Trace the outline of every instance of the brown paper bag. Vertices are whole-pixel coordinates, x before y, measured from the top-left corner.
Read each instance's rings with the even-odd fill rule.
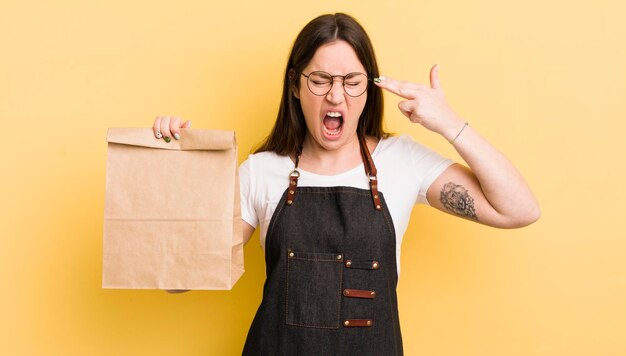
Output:
[[[180,141],[174,139],[169,143],[155,138],[152,129],[136,128],[110,128],[107,135],[108,148],[104,221],[103,258],[103,288],[138,289],[190,289],[217,290],[230,289],[244,272],[236,141],[234,132],[222,131],[182,129]]]

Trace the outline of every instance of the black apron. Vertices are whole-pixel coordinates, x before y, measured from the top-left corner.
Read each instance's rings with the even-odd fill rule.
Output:
[[[366,173],[370,180],[370,190],[347,187],[297,187],[299,157],[296,157],[296,166],[290,175],[290,184],[281,199],[271,219],[265,242],[266,278],[262,302],[251,325],[242,355],[403,355],[396,294],[397,276],[395,230],[382,194],[377,190],[376,169],[364,139],[360,135],[359,142]]]

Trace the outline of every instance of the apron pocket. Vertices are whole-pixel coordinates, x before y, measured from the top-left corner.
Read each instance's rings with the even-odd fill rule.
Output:
[[[340,325],[340,312],[342,292],[343,255],[339,253],[320,253],[300,252],[288,250],[286,281],[286,324],[295,326],[338,329]]]

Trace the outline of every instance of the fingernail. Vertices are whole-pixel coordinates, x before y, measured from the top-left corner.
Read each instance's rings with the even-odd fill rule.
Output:
[[[376,78],[374,78],[374,82],[379,83],[385,80],[386,78],[384,76],[380,76]]]
[[[180,140],[180,135],[178,133],[174,133],[174,137],[176,140]]]
[[[171,140],[171,138],[167,136],[165,136],[164,139],[166,143],[169,143]]]
[[[156,136],[158,139],[162,138],[162,135],[160,131],[157,131]]]

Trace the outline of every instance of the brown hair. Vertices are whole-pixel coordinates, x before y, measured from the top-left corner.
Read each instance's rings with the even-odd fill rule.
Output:
[[[297,37],[292,48],[284,75],[284,81],[281,101],[276,121],[271,133],[255,152],[271,151],[281,155],[289,155],[295,153],[303,142],[307,129],[302,109],[299,101],[294,95],[294,90],[299,90],[300,76],[294,74],[302,71],[308,64],[320,46],[338,40],[343,40],[352,46],[370,78],[375,78],[379,76],[378,66],[370,39],[361,25],[352,16],[340,13],[319,16],[308,23],[302,30]],[[367,90],[367,101],[359,119],[357,132],[362,135],[372,136],[378,139],[388,136],[383,127],[383,100],[382,89],[371,83]]]

